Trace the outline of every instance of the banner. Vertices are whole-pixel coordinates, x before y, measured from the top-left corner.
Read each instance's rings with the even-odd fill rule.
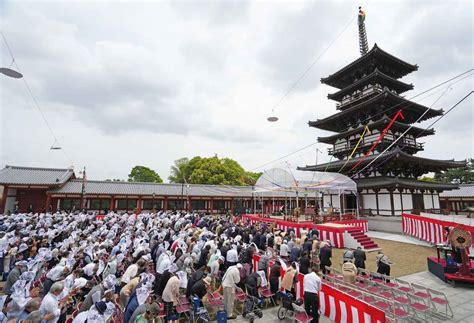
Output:
[[[402,229],[403,233],[417,238],[424,241],[434,244],[446,243],[446,233],[444,229],[446,227],[454,227],[460,224],[455,222],[454,222],[435,219],[423,216],[408,214],[402,214]],[[474,236],[474,226],[463,225],[469,232],[470,230],[472,236]]]
[[[385,323],[385,313],[381,310],[367,303],[322,282],[321,289],[319,293],[319,301],[320,313],[333,321],[338,322],[356,323],[359,322]],[[295,287],[295,291],[297,299],[303,299],[304,291],[303,285],[304,275],[300,273],[298,276],[298,282]],[[257,272],[260,259],[260,255],[254,255],[253,262],[253,270]],[[269,263],[268,275],[272,265],[274,264],[274,260]],[[284,275],[284,270],[282,269],[280,281]]]

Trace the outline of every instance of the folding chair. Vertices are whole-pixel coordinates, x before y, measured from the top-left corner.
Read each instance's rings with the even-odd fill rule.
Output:
[[[72,316],[73,319],[78,315],[79,311],[78,310],[74,310],[76,311],[73,311]]]
[[[386,275],[382,275],[382,277],[384,281],[384,285],[386,285],[387,287],[394,288],[399,286],[394,282],[394,278],[391,277]]]
[[[244,309],[244,305],[247,298],[247,294],[240,288],[237,288],[236,291],[235,297],[238,302],[242,304],[242,309],[241,313],[243,313]]]
[[[409,307],[414,317],[418,317],[419,314],[423,314],[423,319],[426,323],[428,321],[432,322],[432,319],[430,313],[430,307],[425,303],[423,299],[417,296],[411,294],[407,294],[407,297],[409,301]]]
[[[430,295],[427,288],[421,285],[413,283],[411,283],[411,284],[413,291],[413,295],[417,296],[425,300],[429,300],[430,299]]]
[[[188,303],[184,304],[180,304],[176,306],[176,312],[180,317],[183,313],[187,319],[187,317],[191,308],[189,301]]]
[[[267,303],[266,300],[270,300],[270,304],[271,302],[275,307],[276,305],[276,304],[274,300],[275,293],[272,293],[268,287],[267,285],[266,287],[262,287],[258,290],[259,294],[265,301],[265,303]]]
[[[399,303],[403,305],[408,305],[409,303],[409,301],[406,295],[407,295],[406,293],[401,291],[397,289],[392,289],[393,297],[394,300]]]
[[[380,284],[378,285],[379,289],[379,290],[377,294],[382,297],[389,300],[392,300],[394,296],[393,295],[392,289],[385,286],[386,285]]]
[[[371,276],[370,280],[371,280],[378,283],[383,283],[384,281],[382,274],[376,273],[377,272],[372,272],[370,278]]]
[[[399,321],[408,319],[410,316],[410,315],[406,309],[405,310],[404,306],[397,302],[394,302],[392,306],[391,313],[393,314],[395,321],[395,322],[399,322]]]
[[[81,307],[83,302],[79,302],[76,307],[76,310],[79,311]]]
[[[451,318],[453,317],[453,312],[450,305],[448,300],[445,294],[441,292],[431,289],[428,288],[427,290],[430,296],[430,298],[433,307],[436,312],[440,312],[438,307],[444,307],[444,315]],[[448,314],[448,310],[449,312],[451,314]]]
[[[73,322],[73,318],[68,318],[66,321],[66,323],[72,323]]]
[[[406,293],[409,293],[413,291],[413,288],[412,288],[410,283],[406,281],[395,278],[394,280],[398,286],[399,287],[395,287],[399,290]]]
[[[291,305],[293,306],[294,314],[294,321],[303,323],[307,323],[311,322],[313,318],[306,313],[305,309],[301,306],[297,305],[294,303]]]
[[[326,272],[326,274],[325,275],[329,277],[334,277],[335,275],[333,271],[333,268],[329,267],[330,266],[325,266]]]
[[[358,268],[359,275],[364,276],[368,276],[366,277],[370,279],[371,276],[369,275],[371,274],[369,270],[361,268]]]

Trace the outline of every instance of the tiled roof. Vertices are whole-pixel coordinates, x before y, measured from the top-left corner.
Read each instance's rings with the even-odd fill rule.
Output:
[[[474,197],[474,184],[461,184],[458,189],[455,190],[442,192],[439,197]]]
[[[321,82],[338,88],[342,88],[349,85],[351,82],[343,78],[345,75],[349,74],[358,67],[364,65],[369,66],[370,61],[376,61],[379,65],[383,59],[385,65],[387,64],[396,66],[392,69],[392,73],[396,73],[395,78],[399,78],[418,69],[417,65],[410,64],[386,52],[375,44],[369,52],[327,77],[321,78]]]
[[[372,178],[356,179],[357,187],[358,189],[375,188],[387,188],[391,187],[396,188],[414,188],[432,190],[453,190],[459,187],[455,184],[449,184],[431,182],[427,182],[410,179],[394,177],[376,177]]]
[[[61,185],[71,178],[74,178],[74,170],[71,168],[62,169],[54,168],[44,168],[24,167],[7,165],[6,167],[0,170],[0,184],[19,185]]]
[[[389,151],[382,155],[379,159],[380,161],[385,160],[389,158],[396,157],[413,163],[414,164],[425,164],[442,168],[452,168],[461,167],[465,166],[466,161],[444,160],[439,160],[426,158],[408,154],[402,150],[397,146],[397,147]],[[297,170],[317,171],[328,170],[330,171],[338,169],[344,165],[346,165],[346,169],[362,160],[361,167],[367,164],[380,155],[378,154],[374,154],[367,157],[362,156],[354,158],[348,161],[344,160],[338,160],[333,162],[315,165],[308,165],[305,167],[298,167]]]
[[[252,186],[208,185],[190,184],[167,184],[132,182],[91,181],[87,180],[85,184],[85,193],[93,195],[146,195],[151,196],[154,192],[156,196],[179,196],[183,195],[196,196],[225,197],[252,197]],[[51,194],[80,194],[82,189],[82,180],[77,179],[67,182],[63,187],[49,191]],[[269,192],[262,195],[269,197],[285,196],[285,192]],[[288,196],[295,194],[288,193]]]

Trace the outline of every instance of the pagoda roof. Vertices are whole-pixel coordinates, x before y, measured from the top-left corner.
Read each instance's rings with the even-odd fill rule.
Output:
[[[439,171],[453,168],[464,167],[466,163],[465,161],[455,161],[454,159],[448,160],[442,160],[432,159],[411,155],[403,151],[398,147],[397,147],[389,151],[377,159],[381,162],[393,158],[411,165],[422,166],[429,168],[432,171]],[[374,154],[367,157],[362,156],[351,159],[346,164],[346,160],[342,160],[316,165],[307,165],[304,167],[298,167],[298,170],[315,171],[338,171],[344,164],[346,172],[354,165],[363,160],[355,171],[356,171],[361,169],[379,156],[379,154]]]
[[[436,191],[449,190],[454,190],[460,187],[456,184],[448,184],[444,183],[428,182],[405,178],[395,177],[374,177],[370,178],[357,179],[355,180],[358,190],[364,189],[389,188],[397,188],[420,189]]]
[[[347,129],[347,124],[359,124],[363,120],[371,119],[371,116],[378,115],[381,111],[388,109],[387,113],[394,114],[397,110],[402,109],[404,116],[403,123],[410,124],[415,122],[424,114],[420,122],[443,114],[443,110],[431,109],[397,95],[388,90],[384,90],[378,94],[358,104],[323,119],[308,122],[309,126],[336,132],[340,132]]]
[[[353,129],[340,133],[325,137],[318,137],[318,142],[330,144],[334,144],[338,139],[343,138],[347,138],[353,135],[360,134],[363,132],[365,125],[361,125],[359,128]],[[409,130],[408,134],[410,134],[417,138],[434,134],[435,132],[434,128],[429,129],[425,129],[417,127],[413,127]],[[390,121],[389,117],[385,117],[381,119],[374,122],[372,121],[366,125],[371,129],[381,129],[385,128]],[[411,126],[401,122],[395,121],[392,126],[391,129],[402,131],[405,131]]]
[[[413,89],[413,85],[402,82],[383,73],[377,68],[373,72],[368,75],[344,88],[339,91],[332,94],[328,94],[328,99],[337,101],[341,101],[345,95],[350,94],[354,91],[370,83],[375,81],[390,88],[394,90],[399,94]],[[344,105],[344,107],[348,107],[350,105]]]
[[[344,67],[335,73],[321,79],[322,83],[341,89],[346,87],[353,83],[354,79],[353,75],[362,73],[362,75],[370,73],[373,69],[377,67],[392,77],[398,79],[418,69],[417,65],[410,64],[384,51],[375,44],[371,50],[364,55]],[[388,68],[383,67],[388,65]]]

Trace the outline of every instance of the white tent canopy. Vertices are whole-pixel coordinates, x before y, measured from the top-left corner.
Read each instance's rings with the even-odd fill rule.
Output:
[[[260,192],[296,192],[297,194],[300,192],[317,192],[333,194],[351,193],[356,194],[357,192],[357,187],[355,182],[347,176],[338,173],[324,172],[302,171],[292,171],[292,172],[279,168],[273,168],[262,173],[255,185],[255,190],[257,194]]]

